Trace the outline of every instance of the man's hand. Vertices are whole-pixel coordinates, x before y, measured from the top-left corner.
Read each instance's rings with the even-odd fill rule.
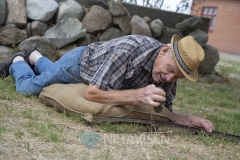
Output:
[[[141,103],[142,101],[142,104],[147,104],[155,107],[159,106],[161,102],[165,102],[166,100],[166,94],[164,90],[160,88],[155,86],[156,85],[150,84],[152,85],[149,85],[143,88],[139,89],[138,88],[137,94],[138,92],[138,98]]]
[[[203,128],[209,132],[213,132],[211,131],[215,130],[214,126],[211,121],[195,116],[191,115],[187,115],[175,113],[172,113],[173,118],[176,120],[174,123],[188,126],[192,127]]]
[[[203,128],[207,130],[209,132],[213,132],[211,131],[215,130],[214,126],[211,121],[195,116],[191,115],[188,115],[187,118],[188,120],[191,124],[191,126],[199,128]]]

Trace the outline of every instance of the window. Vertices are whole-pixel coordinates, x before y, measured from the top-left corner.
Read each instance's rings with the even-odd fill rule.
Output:
[[[216,18],[217,11],[217,7],[203,7],[202,16],[203,17],[209,18],[210,20],[209,30],[213,30],[214,26],[215,26]]]

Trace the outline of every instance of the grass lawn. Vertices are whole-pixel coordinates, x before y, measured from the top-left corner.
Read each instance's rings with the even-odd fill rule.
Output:
[[[145,133],[146,127],[134,124],[112,124],[108,123],[98,124],[88,124],[79,116],[74,116],[70,117],[56,111],[52,108],[46,106],[39,102],[38,98],[34,96],[24,96],[15,92],[15,86],[13,78],[9,77],[0,81],[0,159],[100,159],[239,159],[240,155],[239,150],[239,143],[229,141],[214,137],[207,136],[202,134],[196,135],[186,132],[167,128],[163,128],[157,133]],[[178,81],[177,95],[174,101],[174,111],[184,113],[193,114],[211,120],[214,124],[217,131],[232,134],[240,135],[240,130],[239,126],[240,122],[240,77],[240,61],[226,58],[221,58],[216,68],[219,74],[225,79],[225,83],[194,83],[183,79]],[[101,138],[91,149],[84,145],[80,138],[85,133],[95,133]]]

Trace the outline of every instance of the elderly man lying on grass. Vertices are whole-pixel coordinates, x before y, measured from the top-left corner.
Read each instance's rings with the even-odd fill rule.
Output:
[[[171,40],[171,44],[163,44],[153,38],[137,35],[129,35],[104,42],[96,42],[84,47],[79,47],[67,53],[54,63],[42,55],[36,47],[32,45],[27,47],[25,53],[19,52],[6,60],[0,63],[0,76],[3,78],[11,74],[14,78],[16,82],[16,91],[25,94],[30,94],[39,95],[43,88],[55,83],[85,83],[89,85],[86,93],[85,98],[90,101],[114,105],[138,105],[145,104],[157,107],[162,103],[172,112],[172,101],[175,98],[177,81],[178,78],[186,78],[192,81],[196,81],[198,77],[198,73],[197,69],[199,65],[204,58],[204,52],[200,45],[190,35],[181,39],[178,35],[174,35]],[[171,112],[174,119],[176,119],[175,123],[195,127],[203,128],[210,132],[214,130],[213,124],[208,120],[196,116],[180,114]]]

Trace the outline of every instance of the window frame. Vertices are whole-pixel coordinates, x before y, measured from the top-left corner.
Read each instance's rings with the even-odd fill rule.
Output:
[[[209,27],[209,31],[213,31],[213,30],[215,26],[216,20],[216,16],[218,9],[218,7],[208,6],[203,6],[202,9],[201,16],[207,18],[211,19],[210,20]],[[209,11],[211,8],[212,10],[212,11],[210,14]],[[205,9],[207,9],[207,11],[206,11],[207,13],[205,13]]]

